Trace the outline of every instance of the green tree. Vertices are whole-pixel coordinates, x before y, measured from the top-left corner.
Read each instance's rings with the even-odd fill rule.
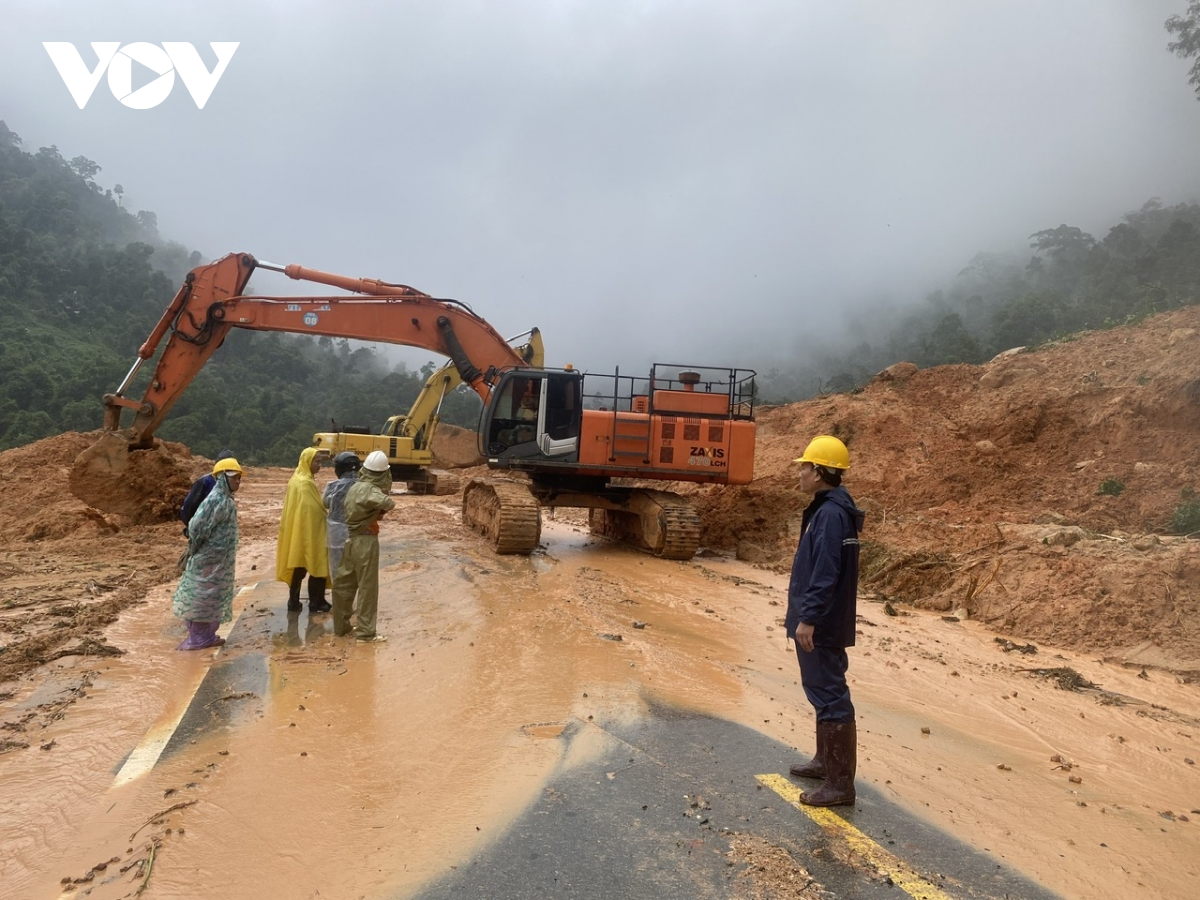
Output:
[[[1037,343],[1051,338],[1061,330],[1060,320],[1062,304],[1060,298],[1046,294],[1029,294],[998,311],[995,317],[992,336],[993,347],[997,352],[1007,349]]]
[[[1193,85],[1198,99],[1200,99],[1200,0],[1190,0],[1185,16],[1174,15],[1166,20],[1165,27],[1168,32],[1177,36],[1177,40],[1168,43],[1167,49],[1183,59],[1196,58],[1189,72],[1188,82]]]
[[[946,313],[925,339],[921,356],[913,361],[920,365],[934,365],[952,363],[976,363],[981,361],[981,351],[978,343],[965,327],[961,316],[957,312]]]
[[[101,171],[101,167],[93,161],[81,155],[72,159],[69,164],[71,169],[79,175],[87,182],[94,187],[94,181],[95,175]]]

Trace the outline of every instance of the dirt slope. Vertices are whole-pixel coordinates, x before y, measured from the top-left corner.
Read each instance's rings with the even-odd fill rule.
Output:
[[[131,469],[144,498],[142,509],[132,516],[103,513],[72,495],[70,485],[75,459],[101,435],[97,432],[87,434],[66,433],[0,454],[0,685],[50,660],[66,655],[118,652],[104,643],[103,629],[154,586],[175,578],[175,563],[186,544],[176,514],[192,479],[210,470],[213,462],[194,456],[183,445],[163,442],[151,458],[169,460],[169,465],[151,463]],[[241,519],[242,540],[254,539],[275,526]],[[158,468],[162,478],[148,477]]]
[[[849,443],[855,463],[846,484],[868,514],[863,575],[868,599],[899,601],[979,619],[1003,633],[1185,673],[1200,673],[1200,541],[1164,534],[1185,489],[1200,489],[1200,306],[1159,316],[1142,324],[1089,334],[1031,352],[1006,354],[984,366],[949,366],[920,371],[907,364],[894,365],[859,393],[826,397],[761,412],[755,482],[746,488],[691,488],[704,520],[704,543],[768,567],[786,567],[795,544],[804,500],[795,488],[794,458],[814,433],[836,433]],[[85,642],[96,653],[103,627],[152,586],[172,579],[183,543],[174,514],[189,482],[211,465],[178,444],[162,444],[163,477],[144,480],[144,508],[129,516],[102,513],[70,492],[74,460],[98,435],[68,433],[0,454],[0,684]],[[273,535],[274,522],[244,519],[243,540]],[[1124,485],[1118,496],[1097,493],[1104,483]]]
[[[1005,353],[985,366],[947,366],[924,370],[900,363],[881,373],[863,390],[764,411],[760,416],[756,479],[748,488],[700,490],[707,545],[737,548],[740,556],[770,565],[787,565],[794,547],[804,500],[795,489],[795,466],[790,463],[812,435],[832,432],[851,447],[853,466],[846,484],[868,515],[863,581],[882,596],[934,609],[964,611],[1003,632],[1183,671],[1200,669],[1200,542],[1164,534],[1187,489],[1200,491],[1200,306],[1157,316],[1139,325],[1086,334],[1030,352]]]

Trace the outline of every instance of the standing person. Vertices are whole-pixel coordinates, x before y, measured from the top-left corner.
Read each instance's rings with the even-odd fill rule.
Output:
[[[195,650],[225,644],[225,639],[216,636],[220,623],[231,621],[236,569],[236,554],[239,537],[236,506],[233,496],[241,484],[242,470],[236,459],[230,457],[216,463],[213,470],[214,485],[189,522],[189,544],[186,565],[172,599],[173,614],[187,622],[188,636],[176,650]]]
[[[854,645],[860,534],[865,516],[840,482],[850,463],[847,447],[833,436],[816,436],[796,461],[801,464],[799,489],[813,498],[803,514],[801,536],[792,569],[785,626],[787,638],[795,640],[803,690],[816,715],[816,753],[810,762],[791,766],[790,773],[795,777],[823,779],[819,788],[801,793],[800,802],[815,806],[851,805],[855,799],[854,778],[856,770],[856,725],[846,674],[848,667],[846,648]]]
[[[215,485],[216,478],[211,474],[206,474],[193,482],[182,504],[179,515],[183,523],[183,535],[188,537],[189,529],[189,524],[202,502],[207,496]],[[220,451],[213,462],[234,458],[234,453],[230,450],[226,449]]]
[[[332,608],[326,600],[326,581],[329,574],[328,554],[326,544],[326,510],[314,477],[322,465],[316,448],[308,447],[302,451],[298,464],[288,483],[278,534],[276,564],[276,579],[289,585],[288,612],[301,610],[300,587],[307,573],[308,579],[308,597],[310,613],[327,611]]]
[[[331,577],[335,576],[349,532],[345,520],[345,498],[348,491],[355,482],[358,471],[361,467],[361,462],[354,452],[344,451],[335,456],[333,462],[336,479],[327,485],[322,495],[323,502],[328,512],[327,521],[327,544],[329,560],[329,570]]]
[[[335,636],[350,634],[350,617],[354,613],[356,622],[354,629],[358,642],[381,642],[387,639],[376,632],[379,554],[378,536],[380,517],[396,505],[390,495],[392,480],[387,456],[377,449],[369,454],[363,464],[356,481],[346,494],[345,515],[349,535],[333,584],[333,615]]]

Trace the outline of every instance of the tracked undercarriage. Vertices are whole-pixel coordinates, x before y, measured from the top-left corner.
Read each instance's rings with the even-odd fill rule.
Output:
[[[524,484],[510,481],[472,479],[463,492],[463,520],[465,524],[488,539],[497,553],[527,555],[536,548],[540,535],[540,510],[537,501]]]
[[[676,494],[660,490],[610,486],[597,490],[566,490],[535,481],[531,487],[519,482],[494,479],[473,479],[464,490],[463,519],[465,524],[488,539],[499,554],[528,554],[536,548],[540,535],[540,506],[588,508],[590,531],[667,559],[691,559],[699,547],[700,517],[688,502]]]
[[[410,478],[405,481],[407,489],[410,493],[416,494],[446,496],[458,493],[461,488],[461,478],[444,470],[436,469],[425,469],[419,478]]]

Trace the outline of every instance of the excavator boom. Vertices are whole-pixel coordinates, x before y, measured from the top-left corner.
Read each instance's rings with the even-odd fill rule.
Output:
[[[422,348],[450,358],[462,379],[486,401],[490,395],[490,384],[504,368],[528,364],[488,323],[457,301],[437,299],[410,287],[375,280],[337,276],[298,266],[277,266],[256,261],[250,254],[233,254],[193,270],[139,352],[137,361],[116,393],[105,395],[105,430],[119,431],[122,409],[134,409],[134,419],[124,432],[131,448],[149,448],[154,433],[176,401],[233,328],[298,333],[392,343]],[[243,291],[256,268],[277,270],[293,278],[356,291],[358,295],[289,297],[244,295]],[[148,388],[140,400],[124,396],[140,364],[153,356],[164,336],[168,338]]]

